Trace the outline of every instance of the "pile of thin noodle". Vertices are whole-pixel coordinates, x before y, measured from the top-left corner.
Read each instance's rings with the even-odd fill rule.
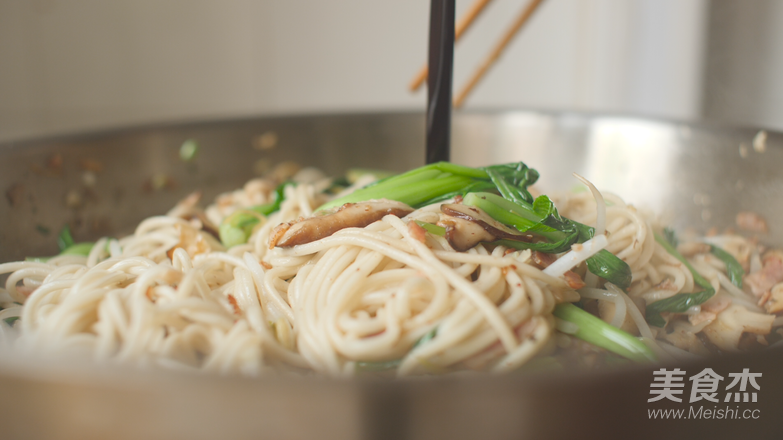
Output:
[[[205,229],[192,196],[165,215],[145,219],[129,237],[99,240],[87,257],[64,255],[42,262],[15,262],[0,264],[0,273],[10,274],[0,296],[0,336],[7,348],[32,353],[83,352],[97,361],[254,375],[269,371],[311,371],[334,376],[348,376],[364,370],[392,370],[398,375],[430,374],[465,370],[512,371],[536,357],[555,355],[564,350],[586,350],[573,336],[567,323],[558,322],[551,313],[557,303],[579,300],[608,322],[642,338],[663,359],[709,354],[711,349],[738,350],[750,334],[762,346],[774,326],[783,324],[758,304],[758,298],[731,285],[720,262],[706,253],[689,254],[690,261],[712,284],[718,293],[712,300],[669,322],[666,331],[648,326],[643,317],[645,304],[696,288],[691,273],[654,240],[652,219],[610,194],[604,194],[609,206],[602,213],[590,192],[562,196],[557,202],[562,215],[606,231],[607,249],[629,263],[634,277],[627,295],[613,285],[602,286],[592,274],[585,277],[587,287],[575,292],[566,282],[531,263],[531,252],[480,244],[466,252],[455,252],[444,238],[429,233],[424,240],[410,232],[413,219],[435,224],[440,216],[439,204],[418,209],[404,218],[389,216],[364,228],[348,228],[314,242],[285,249],[268,247],[270,231],[279,223],[309,216],[327,198],[322,191],[330,183],[311,170],[304,170],[295,177],[304,182],[287,188],[282,208],[254,231],[248,243],[227,250]],[[222,195],[205,213],[216,224],[237,208],[268,202],[276,182],[257,179],[235,192]],[[744,264],[760,271],[759,246],[737,235],[711,237]],[[10,325],[5,320],[20,317]]]

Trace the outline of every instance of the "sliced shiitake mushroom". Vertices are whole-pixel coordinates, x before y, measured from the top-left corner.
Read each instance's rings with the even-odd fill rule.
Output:
[[[394,215],[398,217],[403,217],[414,210],[404,203],[382,199],[356,203],[348,203],[342,206],[332,213],[317,215],[309,218],[281,224],[272,231],[269,247],[289,247],[312,242],[329,236],[342,229],[352,227],[365,227],[381,219],[387,215]]]
[[[460,204],[441,204],[441,211],[448,216],[440,220],[439,224],[446,228],[446,238],[454,249],[458,251],[466,251],[480,242],[491,242],[497,239],[506,239],[520,241],[531,242],[533,238],[531,234],[526,234],[505,225],[494,219],[479,208]]]

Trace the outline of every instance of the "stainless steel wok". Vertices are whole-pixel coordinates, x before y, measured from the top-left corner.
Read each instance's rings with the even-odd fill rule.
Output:
[[[723,375],[747,368],[763,374],[758,404],[737,404],[738,408],[760,409],[759,418],[744,420],[649,420],[648,409],[687,409],[695,404],[671,402],[648,403],[654,366],[637,366],[599,372],[573,372],[387,381],[374,379],[344,381],[313,378],[222,377],[94,366],[85,362],[19,357],[0,352],[0,438],[131,438],[190,439],[225,438],[420,439],[585,437],[630,438],[780,438],[777,416],[783,408],[783,380],[780,373],[783,352],[774,349],[762,353],[708,359],[694,363],[666,366],[686,369],[689,376],[709,367]],[[423,164],[424,117],[419,113],[273,117],[155,126],[0,145],[0,180],[6,198],[0,203],[0,262],[56,253],[55,234],[68,223],[77,241],[127,233],[144,217],[165,212],[190,191],[202,189],[206,200],[235,187],[276,163],[291,160],[338,174],[353,166],[402,170]],[[453,125],[453,161],[473,166],[522,160],[542,173],[539,188],[549,191],[575,187],[574,171],[586,176],[601,189],[615,192],[631,202],[668,215],[675,229],[733,226],[737,211],[754,210],[768,219],[771,231],[760,239],[772,245],[783,246],[783,227],[775,220],[783,217],[783,135],[769,132],[765,144],[752,142],[758,131],[617,116],[532,112],[458,113]],[[186,139],[196,140],[201,147],[194,162],[181,161],[178,150]]]

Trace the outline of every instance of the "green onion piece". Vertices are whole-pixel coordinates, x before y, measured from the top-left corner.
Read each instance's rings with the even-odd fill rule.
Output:
[[[533,196],[523,187],[518,187],[504,178],[497,170],[491,167],[486,170],[491,179],[504,199],[518,204],[521,203],[533,203]]]
[[[187,139],[181,146],[179,152],[179,156],[182,161],[187,162],[194,160],[197,155],[199,149],[199,145],[196,141],[192,139]]]
[[[629,265],[625,262],[604,248],[592,257],[586,260],[587,267],[590,272],[616,285],[624,290],[628,288],[632,281],[632,273]]]
[[[59,250],[62,251],[75,244],[69,226],[66,224],[61,230],[58,235],[57,242]]]
[[[458,190],[471,183],[471,179],[463,176],[445,175],[434,179],[429,179],[422,181],[414,181],[389,187],[381,183],[358,190],[346,196],[327,203],[318,208],[319,211],[341,206],[347,203],[355,203],[375,199],[387,199],[399,201],[413,207],[420,206],[429,200],[444,194]]]
[[[709,281],[705,279],[702,275],[698,273],[686,259],[665,239],[656,233],[655,236],[656,241],[663,246],[666,251],[676,258],[681,262],[689,269],[693,276],[694,282],[705,289],[712,289],[712,286]]]
[[[694,293],[681,293],[665,299],[647,305],[645,314],[647,320],[650,324],[659,327],[663,327],[666,321],[659,315],[663,312],[682,313],[686,312],[689,308],[703,303],[710,299],[715,293],[710,283],[694,269],[688,261],[674,248],[670,242],[656,233],[655,239],[665,250],[676,258],[686,266],[692,274],[695,283],[705,290]]]
[[[678,245],[678,239],[677,239],[675,231],[672,229],[667,227],[663,229],[663,237],[672,247],[676,248]]]
[[[73,245],[62,251],[59,255],[77,255],[88,256],[95,244],[91,242],[83,242],[81,243],[77,243]]]
[[[458,196],[464,196],[473,192],[483,192],[495,190],[495,186],[492,182],[484,181],[475,181],[467,186],[458,190],[440,195],[429,200],[421,205],[428,205],[452,199]]]
[[[14,322],[20,319],[18,316],[13,317],[5,318],[4,321],[10,326],[12,326]]]
[[[665,299],[657,301],[647,306],[645,316],[648,323],[657,327],[664,327],[666,322],[661,315],[661,312],[684,313],[691,307],[702,304],[711,298],[715,294],[714,290],[710,288],[694,293],[681,293]]]
[[[285,188],[289,186],[293,186],[296,184],[291,181],[287,181],[277,186],[275,190],[273,201],[268,203],[247,208],[249,210],[254,211],[265,216],[267,216],[274,212],[278,211],[281,205],[285,198]]]
[[[464,197],[463,204],[478,207],[499,222],[516,227],[520,231],[533,233],[545,237],[549,242],[530,243],[510,240],[499,240],[494,243],[517,249],[530,249],[548,253],[556,253],[567,251],[574,242],[583,242],[593,237],[594,231],[591,227],[560,217],[550,199],[545,196],[540,196],[531,204],[524,202],[514,203],[492,193],[469,193]],[[605,249],[586,260],[589,271],[625,289],[629,287],[632,280],[632,273],[628,264]]]
[[[422,227],[428,232],[434,235],[441,236],[441,237],[445,236],[446,229],[440,226],[433,224],[417,220],[415,220],[415,223]]]
[[[730,254],[717,246],[711,245],[711,253],[721,260],[726,266],[730,281],[736,286],[741,289],[743,285],[743,277],[745,273],[742,267],[734,257]]]
[[[94,243],[90,242],[84,242],[73,244],[60,252],[57,256],[64,255],[75,255],[88,256],[94,245]],[[26,257],[24,261],[32,262],[47,263],[52,257]]]
[[[557,306],[554,311],[554,315],[562,320],[576,324],[579,328],[574,336],[587,342],[610,351],[631,360],[639,362],[656,361],[655,355],[642,341],[626,332],[607,323],[595,316],[570,303],[564,303]]]
[[[567,237],[567,234],[554,228],[542,224],[544,218],[538,213],[533,210],[533,206],[529,204],[522,205],[511,202],[498,195],[484,192],[474,192],[466,195],[463,200],[463,204],[477,207],[481,209],[493,218],[501,223],[512,226],[521,232],[533,232],[553,242],[560,241]]]
[[[322,206],[319,210],[333,208],[344,204],[382,198],[400,201],[415,208],[459,195],[465,195],[468,191],[485,190],[495,190],[500,191],[515,199],[532,199],[525,188],[537,180],[538,173],[521,162],[480,168],[473,168],[445,162],[438,162],[378,181],[349,195],[332,201]]]
[[[603,249],[591,257],[586,260],[587,267],[590,272],[614,284],[624,290],[628,288],[632,282],[632,272],[630,266],[624,261],[607,250]],[[581,243],[593,238],[595,232],[594,228],[587,226],[577,222],[573,222],[578,232],[579,237],[577,241]]]
[[[413,346],[412,349],[414,349],[430,341],[437,336],[437,326],[420,338],[416,342]]]
[[[344,205],[346,203],[353,203],[375,199],[384,199],[396,200],[414,207],[428,201],[453,192],[461,190],[478,179],[489,180],[488,174],[483,170],[458,165],[446,162],[439,162],[408,171],[404,173],[380,180],[341,198],[336,199],[321,206],[318,210],[328,209]],[[452,179],[456,177],[461,177],[461,179]],[[416,186],[420,183],[424,186]]]
[[[246,243],[251,235],[254,228],[264,219],[263,215],[251,210],[238,210],[223,220],[219,227],[219,233],[221,241],[227,248]]]
[[[392,176],[375,182],[360,190],[362,190],[373,187],[381,186],[386,188],[434,179],[445,174],[435,169],[431,169],[424,167],[415,169],[402,174]]]
[[[385,179],[391,177],[395,175],[395,173],[388,171],[371,169],[361,168],[352,168],[347,171],[345,177],[348,183],[352,184],[357,182],[361,178],[367,175],[373,175],[377,180]]]
[[[468,193],[462,201],[465,205],[478,207],[499,222],[512,226],[523,232],[529,232],[543,237],[549,241],[529,242],[503,239],[492,242],[495,244],[522,250],[529,249],[547,253],[557,253],[567,251],[578,238],[578,230],[571,226],[569,230],[564,232],[543,224],[541,216],[532,209],[532,205],[525,205],[524,208],[499,196],[488,193]]]

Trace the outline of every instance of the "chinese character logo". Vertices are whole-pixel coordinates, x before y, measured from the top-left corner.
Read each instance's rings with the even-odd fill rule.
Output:
[[[661,400],[665,398],[677,402],[682,402],[682,399],[676,396],[683,394],[685,383],[683,382],[686,372],[677,368],[671,371],[662,368],[653,372],[654,380],[651,386],[650,394],[658,396],[649,398],[647,402],[653,402]]]
[[[760,388],[756,381],[756,377],[761,377],[763,373],[750,373],[747,368],[740,373],[732,373],[728,374],[735,379],[726,387],[727,391],[739,384],[739,389],[734,392],[727,392],[724,402],[728,402],[731,400],[731,396],[734,395],[734,402],[740,402],[740,397],[742,394],[742,402],[749,402],[749,396],[752,402],[757,402],[757,392],[747,393],[746,390],[749,383],[755,390],[760,390]]]
[[[723,380],[724,378],[716,373],[710,368],[705,368],[702,372],[688,379],[693,382],[689,403],[692,403],[704,399],[712,402],[719,403],[719,399],[717,398],[719,382]]]

